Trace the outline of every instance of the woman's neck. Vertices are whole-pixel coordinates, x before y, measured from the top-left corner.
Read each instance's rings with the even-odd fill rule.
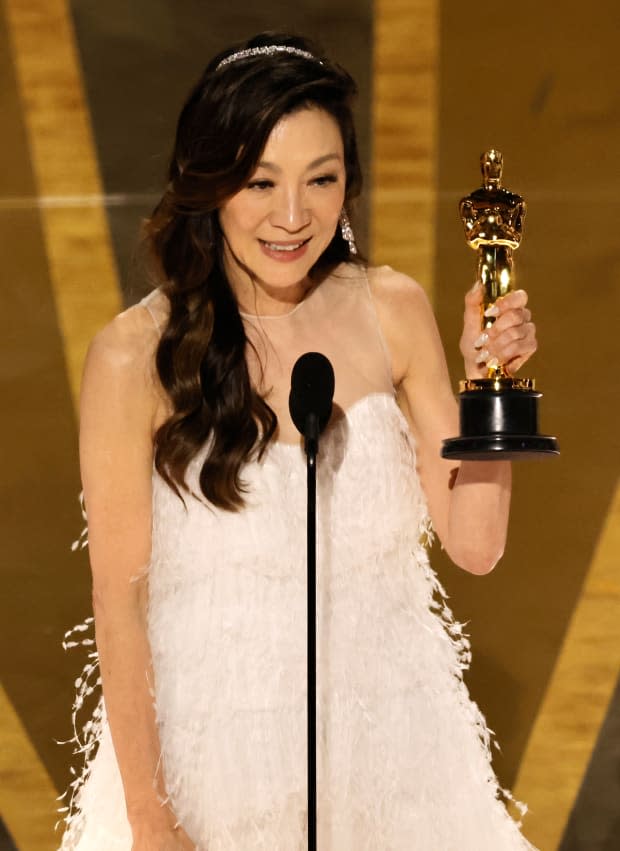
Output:
[[[307,276],[298,282],[284,285],[270,284],[252,276],[249,270],[227,268],[226,272],[231,287],[236,298],[239,309],[242,313],[253,315],[277,316],[289,313],[302,301],[313,286],[313,281]]]

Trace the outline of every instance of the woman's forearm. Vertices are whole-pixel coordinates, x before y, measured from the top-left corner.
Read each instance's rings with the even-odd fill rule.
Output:
[[[502,461],[478,462],[474,461],[462,461],[453,487],[450,492],[448,519],[448,538],[445,547],[452,560],[467,571],[478,574],[488,573],[502,556],[506,542],[511,492],[511,463]]]
[[[168,807],[162,804],[165,798],[160,756],[160,745],[155,715],[151,661],[147,635],[145,607],[141,591],[136,587],[122,600],[106,600],[105,595],[94,595],[95,624],[105,704],[111,734],[124,788],[128,819],[132,827],[144,820],[150,824],[173,825],[174,819]]]

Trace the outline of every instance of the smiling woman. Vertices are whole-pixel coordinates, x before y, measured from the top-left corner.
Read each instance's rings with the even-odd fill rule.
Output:
[[[308,42],[298,38],[257,37],[251,44],[293,48],[243,56],[222,65],[229,51],[212,59],[181,112],[169,172],[169,187],[148,224],[147,232],[162,273],[161,292],[169,299],[166,327],[156,354],[157,373],[174,411],[161,411],[155,443],[157,469],[166,481],[182,488],[187,464],[210,435],[212,442],[199,479],[202,492],[212,503],[228,509],[242,505],[240,469],[258,450],[259,458],[278,427],[272,411],[249,379],[245,357],[246,337],[238,305],[257,312],[285,312],[303,296],[312,282],[328,276],[338,264],[351,259],[351,249],[337,224],[343,205],[360,193],[361,173],[351,106],[357,87],[348,73],[334,64],[308,56]],[[313,163],[329,155],[329,162]]]
[[[245,188],[224,203],[220,210],[220,223],[224,237],[224,259],[227,276],[240,306],[267,314],[286,312],[302,300],[310,284],[309,271],[318,261],[334,237],[344,201],[346,177],[342,136],[337,122],[329,113],[319,108],[303,107],[281,119],[271,132],[258,166]]]
[[[306,731],[305,460],[287,404],[291,370],[300,354],[319,350],[331,360],[336,376],[334,412],[322,439],[318,486],[318,840],[322,851],[515,851],[531,847],[508,814],[490,762],[490,732],[461,679],[469,658],[469,645],[446,605],[425,549],[433,526],[454,563],[473,573],[489,572],[500,557],[505,539],[510,493],[509,464],[464,462],[455,470],[439,456],[441,441],[456,431],[456,410],[436,324],[421,287],[390,268],[368,269],[357,254],[345,209],[362,185],[350,104],[356,88],[350,76],[304,39],[265,33],[212,59],[181,112],[165,192],[145,230],[160,277],[160,287],[97,334],[88,354],[81,399],[80,458],[87,511],[96,636],[104,696],[86,732],[100,747],[76,786],[62,848],[83,851],[254,851],[299,851],[307,845]],[[461,342],[467,376],[483,374],[485,358],[525,361],[537,347],[524,292],[513,293],[500,303],[482,355],[479,350],[481,292],[476,286],[468,293]]]

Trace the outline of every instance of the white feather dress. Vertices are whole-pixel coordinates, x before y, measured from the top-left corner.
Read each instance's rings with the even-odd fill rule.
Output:
[[[319,350],[331,359],[336,371],[336,414],[321,441],[318,471],[317,655],[318,847],[321,851],[514,851],[532,848],[508,813],[490,763],[490,735],[480,711],[469,697],[461,675],[470,660],[469,643],[450,612],[425,550],[430,527],[410,429],[395,401],[387,355],[364,271],[348,267],[312,291],[294,311],[283,317],[244,317],[272,392],[269,398],[287,436],[284,408],[293,361],[304,351]],[[301,851],[307,847],[305,458],[298,442],[274,442],[261,462],[249,463],[244,473],[249,493],[247,507],[238,513],[220,511],[190,497],[185,507],[156,473],[153,478],[153,549],[149,572],[149,634],[155,678],[155,699],[166,788],[180,822],[201,851]],[[126,817],[120,777],[102,704],[101,715],[86,733],[100,745],[76,790],[62,846],[63,851],[131,851],[131,833]],[[187,482],[196,489],[202,454],[191,465]]]

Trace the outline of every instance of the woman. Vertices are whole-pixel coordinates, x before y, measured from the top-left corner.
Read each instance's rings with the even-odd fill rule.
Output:
[[[120,315],[96,337],[87,356],[81,406],[81,465],[88,517],[96,635],[106,709],[96,731],[101,746],[76,797],[62,848],[150,851],[186,849],[296,851],[306,844],[305,541],[305,461],[287,405],[291,368],[300,354],[315,349],[329,356],[336,374],[335,411],[321,442],[318,490],[318,835],[323,851],[434,851],[530,848],[502,804],[489,758],[489,734],[461,679],[470,650],[443,601],[423,546],[432,525],[455,564],[479,575],[493,569],[504,548],[510,493],[510,464],[465,462],[456,470],[439,457],[441,440],[458,432],[455,404],[433,315],[420,286],[390,268],[368,269],[358,260],[345,208],[360,190],[361,179],[350,106],[355,88],[351,78],[303,39],[265,34],[212,60],[181,112],[166,190],[146,229],[162,285],[143,302]],[[515,371],[536,349],[534,329],[522,290],[500,300],[487,338],[480,337],[481,290],[476,286],[467,294],[461,347],[468,377],[483,376],[494,357]]]

